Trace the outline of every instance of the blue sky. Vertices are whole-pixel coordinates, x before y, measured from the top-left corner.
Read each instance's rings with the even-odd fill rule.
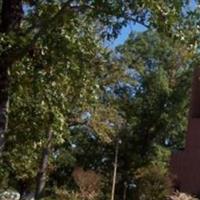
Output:
[[[121,30],[119,36],[113,41],[107,43],[108,46],[112,48],[113,48],[119,45],[124,43],[124,42],[128,37],[130,33],[134,31],[135,32],[143,32],[147,30],[147,28],[139,24],[129,24],[125,27],[121,29],[123,30]]]

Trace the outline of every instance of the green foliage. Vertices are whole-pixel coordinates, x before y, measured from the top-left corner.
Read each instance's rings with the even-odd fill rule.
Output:
[[[135,97],[129,105],[124,107],[127,117],[132,125],[133,129],[140,134],[142,138],[148,137],[152,140],[164,143],[167,138],[173,143],[171,144],[182,145],[176,141],[183,141],[184,131],[186,127],[187,117],[187,112],[186,108],[188,104],[187,94],[190,83],[190,79],[188,75],[191,73],[191,63],[194,55],[188,50],[184,48],[184,44],[179,43],[179,41],[173,41],[169,38],[158,35],[154,32],[147,32],[145,33],[136,35],[132,34],[125,44],[117,49],[122,55],[122,64],[127,66],[128,70],[133,70],[137,83],[133,87],[135,90]]]
[[[167,148],[163,146],[157,144],[157,145],[154,146],[154,150],[152,151],[152,155],[153,155],[151,159],[151,163],[154,165],[156,165],[160,167],[162,171],[163,170],[164,170],[168,169],[169,165],[170,155],[171,157],[171,151]]]
[[[124,189],[123,184],[127,182],[130,186],[135,180],[135,170],[151,165],[159,166],[157,169],[158,173],[162,173],[162,170],[166,172],[171,149],[183,147],[184,145],[185,132],[187,128],[188,99],[188,95],[191,79],[191,75],[192,67],[196,66],[194,59],[197,55],[186,48],[186,44],[163,35],[158,34],[154,31],[147,31],[143,33],[131,34],[125,43],[117,48],[118,60],[125,69],[129,75],[131,80],[126,79],[124,82],[130,84],[131,90],[133,95],[120,95],[126,93],[126,86],[122,86],[120,90],[116,90],[115,94],[121,97],[113,99],[118,106],[119,111],[126,120],[126,125],[119,135],[122,141],[120,148],[118,171],[119,180],[117,184],[117,199],[123,198]],[[134,191],[137,190],[137,182],[136,189],[129,187],[127,191],[127,198],[133,198]],[[151,170],[149,166],[145,173]],[[163,191],[162,187],[159,192]],[[138,193],[142,194],[142,190]],[[146,196],[147,199],[151,197]],[[153,197],[156,199],[156,195]]]
[[[47,133],[50,127],[53,132],[52,147],[53,145],[53,153],[50,157],[49,173],[54,169],[58,159],[66,165],[74,162],[70,152],[59,147],[68,141],[70,132],[69,129],[70,122],[76,114],[80,114],[86,107],[89,102],[92,106],[97,100],[98,82],[96,78],[101,71],[103,67],[101,63],[105,51],[100,47],[97,36],[95,37],[93,27],[86,25],[86,21],[77,18],[70,24],[63,24],[56,29],[55,32],[46,34],[40,38],[33,50],[33,55],[27,54],[10,72],[10,100],[9,123],[9,133],[6,135],[7,139],[6,148],[4,153],[4,157],[9,167],[9,173],[16,172],[13,178],[18,181],[29,182],[30,186],[34,184],[34,180],[38,170],[38,162],[41,156],[41,152],[46,144],[47,138]],[[57,38],[56,42],[53,40]]]
[[[167,173],[166,174],[166,170],[162,170],[159,166],[155,165],[150,165],[145,167],[144,167],[137,170],[136,174],[137,184],[137,199],[140,200],[161,200],[166,199],[169,195],[171,191],[171,185],[170,180]]]

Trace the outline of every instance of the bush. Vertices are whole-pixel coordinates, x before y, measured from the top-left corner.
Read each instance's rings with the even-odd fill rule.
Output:
[[[92,200],[96,199],[99,193],[101,180],[101,176],[98,174],[94,172],[96,171],[90,170],[86,170],[86,172],[83,168],[79,167],[76,167],[73,172],[72,175],[74,179],[75,182],[79,188],[81,196],[82,199],[91,200]]]
[[[149,166],[142,168],[138,169],[136,173],[136,187],[137,193],[136,195],[138,200],[162,200],[166,199],[169,195],[171,191],[171,182],[167,173],[166,170],[164,170],[156,165],[150,164]]]

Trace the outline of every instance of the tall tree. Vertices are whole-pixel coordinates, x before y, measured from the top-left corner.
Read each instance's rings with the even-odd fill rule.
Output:
[[[8,114],[7,116],[9,102],[8,101],[9,97],[8,96],[8,90],[9,84],[8,71],[12,62],[12,58],[8,57],[10,56],[8,51],[6,53],[5,51],[1,57],[0,67],[1,68],[0,79],[0,156],[1,156],[5,141],[5,132],[7,131],[8,123]],[[19,29],[23,15],[22,2],[22,0],[16,0],[12,1],[2,1],[1,18],[0,31],[2,35],[5,35],[12,31],[17,32],[19,31]]]
[[[148,31],[143,33],[132,33],[124,44],[117,48],[117,58],[125,69],[125,73],[129,75],[130,79],[122,80],[111,89],[114,96],[114,101],[118,103],[120,112],[126,120],[126,127],[121,133],[122,145],[121,143],[118,161],[118,183],[116,189],[116,197],[122,199],[126,189],[127,198],[133,198],[134,183],[137,191],[137,183],[135,173],[138,168],[146,166],[150,163],[155,162],[160,165],[160,161],[164,166],[167,159],[169,149],[179,148],[183,147],[185,132],[187,126],[188,96],[191,79],[191,73],[196,63],[194,58],[198,58],[195,52],[190,50],[185,43],[178,39],[159,34],[154,31]]]

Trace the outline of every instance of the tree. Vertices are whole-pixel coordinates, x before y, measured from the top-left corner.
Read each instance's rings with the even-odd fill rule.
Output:
[[[130,76],[130,81],[127,79],[112,88],[115,95],[115,102],[118,102],[119,107],[119,111],[125,119],[126,123],[125,129],[121,132],[122,143],[120,147],[119,157],[118,174],[119,178],[117,188],[117,198],[122,199],[125,189],[125,183],[128,183],[127,198],[132,198],[134,189],[133,185],[137,183],[134,173],[137,169],[145,166],[152,162],[156,162],[159,167],[163,166],[167,167],[165,164],[168,158],[170,149],[181,148],[184,144],[184,137],[187,124],[188,100],[188,95],[190,84],[191,73],[196,62],[192,60],[196,57],[196,53],[187,48],[187,45],[178,40],[159,34],[154,31],[149,31],[139,34],[131,34],[124,45],[117,47],[117,59],[121,62],[121,66],[125,68],[125,72]]]
[[[53,162],[55,159],[54,154],[60,151],[60,146],[68,139],[70,123],[76,122],[75,116],[80,114],[88,104],[88,100],[92,105],[95,101],[98,84],[97,78],[102,69],[102,60],[104,52],[98,43],[98,39],[93,37],[93,33],[94,29],[83,23],[83,17],[81,20],[77,17],[73,22],[71,19],[71,24],[67,23],[57,28],[54,33],[48,33],[37,42],[37,50],[33,55],[27,56],[10,71],[12,78],[10,86],[10,110],[9,114],[10,118],[10,128],[6,137],[7,141],[4,152],[5,152],[4,161],[3,165],[6,165],[11,176],[13,181],[15,180],[18,188],[20,188],[22,195],[33,189],[35,183],[37,186],[37,196],[39,196],[44,187],[48,170],[49,160]],[[53,43],[56,36],[58,38],[57,43]],[[37,184],[34,180],[37,175]],[[71,53],[68,53],[69,47]],[[57,51],[58,48],[62,51]]]

